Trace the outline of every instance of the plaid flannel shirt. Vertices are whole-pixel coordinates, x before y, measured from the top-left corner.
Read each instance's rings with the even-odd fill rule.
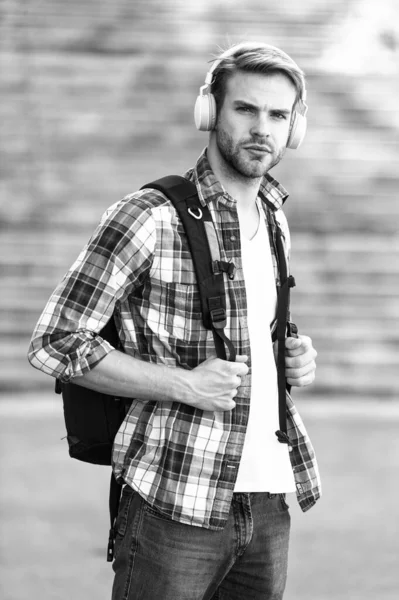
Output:
[[[29,359],[32,365],[64,381],[80,376],[97,365],[114,348],[97,334],[114,314],[125,353],[140,359],[174,368],[192,369],[209,357],[216,356],[212,332],[205,329],[202,323],[199,293],[185,232],[172,204],[158,191],[148,189],[131,194],[107,210],[89,242],[50,298],[34,331],[29,352]],[[225,275],[227,314],[226,335],[231,339],[238,353],[249,355],[249,374],[241,380],[234,410],[223,412],[204,411],[181,403],[134,400],[114,442],[113,467],[117,480],[126,482],[148,502],[166,516],[179,522],[216,530],[222,529],[227,520],[244,441],[250,406],[251,382],[251,353],[247,322],[247,309],[236,202],[215,178],[204,150],[196,166],[184,175],[196,184],[201,203],[209,206],[220,246],[221,260],[235,262],[236,274],[232,281]],[[287,426],[292,448],[290,455],[297,491],[297,499],[303,511],[309,509],[321,495],[317,463],[307,432],[287,392]],[[290,243],[287,223],[281,208],[288,194],[268,173],[262,181],[259,193],[268,227],[276,284],[280,286],[275,244],[277,222],[283,233],[285,249],[288,259]],[[265,455],[265,461],[274,459]]]

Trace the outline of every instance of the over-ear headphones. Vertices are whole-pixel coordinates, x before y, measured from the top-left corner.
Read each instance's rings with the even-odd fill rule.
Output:
[[[213,74],[217,67],[227,58],[244,48],[251,49],[251,44],[237,44],[225,52],[213,63],[205,78],[205,84],[201,86],[199,94],[196,100],[194,112],[195,123],[198,130],[203,131],[212,131],[215,125],[217,113],[215,97],[211,92],[211,87],[213,80]],[[306,101],[306,89],[304,88],[302,95],[296,106],[292,119],[290,131],[286,146],[291,149],[297,149],[301,144],[305,136],[307,125],[306,115],[308,108]],[[284,55],[292,62],[294,62],[286,53],[272,46],[264,44],[262,47],[269,48],[273,50],[277,50],[280,54]],[[256,44],[257,48],[260,45]]]

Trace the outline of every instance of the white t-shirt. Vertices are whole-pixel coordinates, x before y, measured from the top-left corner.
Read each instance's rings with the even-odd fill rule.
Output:
[[[257,233],[250,241],[241,236],[242,256],[248,311],[248,324],[251,348],[252,376],[250,411],[246,437],[234,492],[260,492],[283,493],[295,491],[295,483],[289,456],[288,445],[280,443],[274,433],[279,429],[277,372],[273,351],[270,329],[270,324],[275,318],[277,302],[277,295],[268,233],[262,210],[260,209],[260,221]]]

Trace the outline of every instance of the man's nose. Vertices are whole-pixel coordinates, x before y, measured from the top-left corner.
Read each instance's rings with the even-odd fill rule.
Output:
[[[259,113],[256,120],[253,124],[251,130],[251,134],[260,137],[265,138],[270,136],[270,122],[267,115],[263,113]]]

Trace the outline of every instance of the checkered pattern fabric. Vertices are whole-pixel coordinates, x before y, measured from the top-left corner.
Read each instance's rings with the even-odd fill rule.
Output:
[[[176,368],[191,369],[208,358],[216,355],[212,333],[202,326],[199,294],[185,231],[171,203],[158,191],[145,189],[128,196],[107,210],[89,242],[53,293],[36,326],[29,351],[29,359],[33,366],[66,382],[94,368],[113,348],[97,334],[114,313],[124,351],[139,359]],[[227,520],[243,445],[250,406],[251,369],[239,388],[234,410],[221,413],[203,411],[181,403],[147,401],[135,399],[115,439],[112,466],[117,478],[127,483],[164,514],[177,521],[216,530],[222,528]],[[184,175],[196,184],[201,203],[209,206],[220,246],[221,260],[234,262],[237,270],[233,280],[225,276],[227,315],[226,335],[232,340],[238,353],[250,355],[245,287],[242,265],[239,226],[236,202],[215,178],[204,150],[196,166]],[[320,496],[321,490],[316,459],[304,425],[287,394],[288,433],[292,443],[291,460],[297,486],[297,498],[303,510],[310,508]],[[283,232],[285,249],[288,258],[290,245],[288,225],[281,209],[287,193],[270,175],[265,175],[259,193],[270,236],[271,249],[277,288],[279,279],[274,233],[278,224]]]

